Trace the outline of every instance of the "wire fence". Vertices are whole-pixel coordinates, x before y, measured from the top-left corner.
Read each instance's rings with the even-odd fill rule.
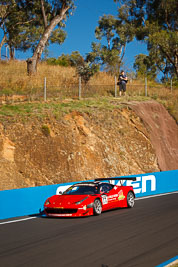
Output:
[[[115,77],[113,84],[86,84],[82,83],[80,76],[78,81],[74,83],[69,83],[69,82],[61,84],[54,80],[44,77],[40,82],[40,87],[39,84],[39,79],[38,81],[38,85],[34,83],[34,79],[27,82],[23,82],[23,79],[19,80],[13,85],[11,80],[1,79],[0,82],[0,104],[27,101],[45,101],[53,99],[79,99],[102,96],[106,96],[119,97],[119,87],[117,84],[117,78]],[[162,96],[175,93],[174,92],[172,85],[168,88],[166,88],[160,85],[157,88],[154,84],[153,86],[145,79],[144,84],[137,83],[137,81],[132,81],[132,80],[127,83],[127,88],[126,92],[128,96],[148,96],[152,97],[156,99],[157,96]]]

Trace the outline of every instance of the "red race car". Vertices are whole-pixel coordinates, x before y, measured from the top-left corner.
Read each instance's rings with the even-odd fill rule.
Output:
[[[135,195],[132,186],[114,185],[106,182],[106,178],[95,179],[95,182],[85,182],[77,183],[73,185],[60,195],[56,195],[52,196],[46,200],[44,206],[44,210],[46,215],[52,217],[76,217],[94,215],[100,215],[102,211],[104,211],[112,209],[125,207],[132,208],[134,204]],[[136,178],[127,178],[109,178],[109,180],[136,180]]]

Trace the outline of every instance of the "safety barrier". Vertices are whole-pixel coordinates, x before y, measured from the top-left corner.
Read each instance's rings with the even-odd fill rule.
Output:
[[[51,196],[65,190],[68,187],[75,183],[67,183],[65,184],[59,184],[46,186],[34,187],[20,189],[8,190],[0,191],[0,219],[5,219],[15,217],[35,214],[39,214],[43,210],[43,206],[46,199]],[[130,177],[136,176],[138,180],[134,181],[123,181],[125,185],[132,185],[135,191],[136,197],[142,197],[178,191],[178,170],[174,170],[172,171],[160,172],[138,175],[131,175]],[[117,180],[115,183],[118,184]]]

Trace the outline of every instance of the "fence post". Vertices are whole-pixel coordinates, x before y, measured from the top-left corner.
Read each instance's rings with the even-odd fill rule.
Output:
[[[78,93],[79,97],[79,101],[81,98],[81,77],[79,77],[79,93],[78,91],[79,95]]]
[[[117,97],[117,77],[115,75],[115,97]]]
[[[145,77],[145,96],[147,96],[147,77]]]
[[[47,99],[46,94],[46,76],[44,79],[44,101],[48,100]]]

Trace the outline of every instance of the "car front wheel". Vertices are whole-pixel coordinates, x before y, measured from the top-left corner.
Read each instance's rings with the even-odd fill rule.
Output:
[[[128,208],[130,208],[134,207],[135,197],[133,192],[129,192],[127,195],[127,202]]]
[[[99,199],[95,199],[93,207],[94,215],[100,215],[102,211],[102,205],[100,200]]]

